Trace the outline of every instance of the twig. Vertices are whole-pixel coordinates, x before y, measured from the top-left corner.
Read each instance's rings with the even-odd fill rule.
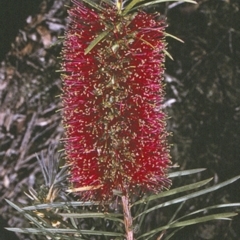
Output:
[[[133,222],[131,214],[129,201],[129,197],[127,194],[126,196],[122,196],[123,212],[124,216],[124,220],[126,235],[126,239],[129,240],[134,240],[133,235],[133,231],[132,222]]]

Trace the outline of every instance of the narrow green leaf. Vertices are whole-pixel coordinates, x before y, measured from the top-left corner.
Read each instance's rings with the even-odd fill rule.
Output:
[[[156,1],[152,1],[138,5],[138,6],[131,9],[129,10],[134,10],[145,7],[156,4],[167,2],[179,2],[188,3],[197,4],[197,2],[192,0],[154,0]]]
[[[142,203],[144,203],[161,198],[168,196],[169,196],[180,193],[186,191],[192,190],[200,187],[205,185],[211,181],[213,179],[211,178],[191,184],[185,186],[172,189],[165,192],[162,192],[156,195],[152,195],[148,197],[142,199],[132,204],[132,206]]]
[[[75,207],[79,207],[90,206],[99,205],[99,202],[58,202],[55,203],[39,204],[37,205],[24,207],[21,209],[26,210],[32,210],[43,209],[54,208],[58,208]]]
[[[76,237],[78,236],[73,236],[73,237],[69,235],[59,234],[54,234],[54,236],[51,232],[50,234],[44,230],[40,232],[36,230],[39,230],[37,229],[32,229],[31,232],[26,228],[5,228],[6,230],[20,233],[33,234],[42,235],[50,237],[50,239],[55,240],[60,240],[58,239],[64,240],[62,239],[71,240],[84,240],[87,238]],[[78,235],[80,235],[79,233]]]
[[[209,210],[214,209],[229,207],[239,207],[240,205],[240,203],[230,203],[228,204],[220,204],[208,207],[201,209],[198,210],[190,213],[177,219],[176,220],[171,222],[172,223],[178,222],[183,219],[190,216],[201,212],[205,212]],[[175,233],[182,229],[182,228],[178,229],[177,229],[167,236],[166,235],[165,240],[169,240]]]
[[[237,215],[238,214],[233,212],[230,212],[226,213],[214,214],[202,217],[192,219],[184,221],[166,225],[155,229],[144,234],[137,238],[138,239],[145,237],[152,234],[156,234],[164,230],[172,228],[185,227],[191,225],[197,224],[203,222],[205,222],[213,220],[229,220],[229,217],[232,217]]]
[[[148,202],[145,204],[140,205],[140,206],[137,213],[135,215],[139,214],[140,213],[147,210],[149,206],[149,203],[151,202]],[[145,215],[142,215],[138,220],[138,225],[139,223],[138,228],[141,228],[143,222],[145,218]]]
[[[123,215],[121,214],[105,213],[91,213],[93,212],[89,213],[90,212],[86,213],[60,213],[58,214],[64,217],[71,218],[100,218],[109,219],[115,221],[121,222],[124,223],[123,220],[118,218],[119,217],[123,217]]]
[[[185,202],[182,202],[177,209],[171,218],[168,223],[169,224],[173,222],[179,212],[182,208]]]
[[[100,11],[104,11],[104,7],[103,9],[99,4],[97,4],[91,0],[83,0],[83,2],[85,2],[87,4]]]
[[[89,53],[98,43],[102,40],[110,33],[111,29],[108,29],[104,31],[97,36],[89,45],[86,49],[85,51],[85,55]]]
[[[182,208],[185,202],[182,202],[171,218],[168,222],[168,225],[173,223],[174,222],[176,221],[173,221],[178,213]],[[146,240],[147,240],[153,237],[154,234],[153,234],[149,236]]]
[[[68,175],[69,175],[68,168],[69,167],[65,167],[65,166],[61,168],[61,169],[57,174],[55,179],[54,180],[53,185],[55,185],[59,184],[64,181],[65,181]]]
[[[170,53],[166,50],[163,50],[163,51],[167,57],[168,56],[172,61],[173,59],[173,58]]]
[[[240,207],[240,203],[230,203],[228,204],[219,204],[208,207],[203,208],[190,213],[177,219],[174,221],[172,222],[176,222],[192,215],[198,214],[199,213],[208,211],[214,209],[230,207]]]
[[[64,40],[64,36],[60,37],[59,35],[58,39],[59,40],[57,40],[51,44],[50,44],[49,48],[50,48],[59,44],[62,44]]]
[[[134,6],[139,3],[143,1],[144,0],[132,0],[125,8],[123,12],[123,15],[125,15],[130,11],[131,11]]]
[[[106,3],[111,6],[114,6],[114,3],[110,0],[101,0],[101,1]]]
[[[70,218],[70,221],[73,227],[77,229],[77,227],[78,229],[77,224],[74,218]]]
[[[44,177],[44,181],[46,185],[48,182],[48,170],[45,163],[43,159],[44,159],[42,155],[42,159],[40,159],[40,158],[36,153],[35,155],[36,157],[41,169],[42,173]]]
[[[64,233],[72,234],[79,233],[83,235],[88,235],[105,236],[111,236],[120,237],[124,237],[124,234],[112,232],[99,231],[91,230],[82,230],[70,229],[52,228],[45,228],[41,229],[35,228],[5,228],[8,230],[21,233],[25,233],[40,234],[44,231],[48,233],[55,233],[59,234]]]
[[[181,227],[179,228],[178,228],[166,236],[164,240],[168,240],[172,237],[179,231],[185,227]]]
[[[240,178],[240,176],[237,176],[233,178],[216,185],[213,186],[206,189],[201,190],[184,196],[168,201],[151,208],[141,213],[137,216],[133,219],[135,219],[144,214],[146,214],[157,209],[181,202],[186,201],[192,198],[197,197],[204,194],[215,191],[236,181]]]
[[[184,41],[177,37],[171,34],[167,33],[165,33],[165,35],[166,37],[170,37],[182,43],[184,43]]]
[[[180,171],[169,173],[168,176],[170,178],[178,177],[183,176],[189,175],[197,173],[199,173],[206,170],[205,168],[200,168],[198,169],[193,169]]]
[[[26,213],[25,212],[22,208],[18,207],[17,205],[6,199],[5,199],[10,206],[11,206],[19,212],[23,214],[26,218],[32,222],[37,226],[40,228],[43,228],[41,224],[37,221],[37,219]]]
[[[23,214],[25,218],[26,218],[31,222],[35,224],[40,230],[41,232],[41,230],[44,231],[44,228],[41,223],[39,223],[38,219],[34,217],[33,217],[29,214],[25,212],[22,208],[18,207],[17,205],[6,199],[5,199],[9,205],[16,209],[18,211],[22,214]],[[50,232],[50,238],[51,236],[53,240],[54,238],[53,236]],[[49,225],[46,222],[44,223],[47,225]]]
[[[60,213],[59,215],[63,216],[64,217],[82,218],[100,218],[113,217],[117,218],[118,217],[122,217],[123,215],[124,214],[119,214],[103,213],[97,213],[88,212],[84,213]]]
[[[177,219],[173,221],[170,221],[168,224],[177,222],[185,218],[190,216],[201,212],[205,212],[212,209],[215,209],[227,207],[239,207],[240,205],[240,203],[230,203],[228,204],[220,204],[208,207],[201,209],[198,210],[190,213]],[[182,228],[178,229],[177,229],[170,234],[165,237],[165,240],[169,240],[175,233],[182,229]]]

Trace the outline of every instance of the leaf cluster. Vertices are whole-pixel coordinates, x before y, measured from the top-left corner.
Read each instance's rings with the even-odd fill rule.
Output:
[[[179,212],[186,202],[193,198],[215,191],[232,183],[238,180],[240,176],[238,176],[221,183],[199,190],[198,189],[208,184],[212,178],[189,184],[185,186],[174,188],[168,191],[153,195],[146,196],[139,200],[132,203],[130,208],[133,214],[133,224],[134,234],[136,239],[160,239],[164,236],[167,240],[174,236],[181,228],[192,225],[213,220],[231,220],[232,217],[238,214],[234,211],[222,212],[214,212],[214,210],[218,210],[222,208],[230,208],[239,207],[240,203],[219,204],[192,211],[183,216],[178,216]],[[8,228],[8,230],[23,233],[33,234],[46,236],[49,239],[125,239],[123,216],[122,211],[99,211],[99,203],[95,202],[80,202],[76,201],[58,202],[35,204],[31,206],[20,207],[6,199],[11,206],[24,215],[35,227],[31,228]],[[179,205],[174,215],[164,224],[155,228],[151,228],[146,231],[145,226],[148,220],[148,215],[173,205]],[[204,169],[194,169],[170,173],[169,177],[174,178],[201,172]],[[184,195],[180,196],[182,192]]]

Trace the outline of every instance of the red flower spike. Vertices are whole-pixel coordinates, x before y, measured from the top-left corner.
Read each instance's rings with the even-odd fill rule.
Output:
[[[63,119],[66,130],[65,148],[70,167],[71,174],[70,179],[74,188],[81,190],[81,195],[84,200],[97,200],[104,201],[112,199],[114,189],[127,193],[135,192],[139,189],[144,192],[149,191],[158,192],[171,184],[165,173],[170,164],[169,150],[166,140],[167,135],[165,121],[166,117],[161,108],[164,93],[163,88],[162,77],[164,70],[164,54],[165,44],[164,37],[165,25],[163,21],[156,20],[157,16],[143,12],[139,12],[122,17],[116,8],[105,6],[105,11],[100,12],[73,0],[75,6],[69,11],[70,23],[67,31],[62,53],[63,57],[62,67],[65,73],[62,77],[63,83]],[[85,52],[91,42],[107,29],[109,33],[93,47],[89,53]]]

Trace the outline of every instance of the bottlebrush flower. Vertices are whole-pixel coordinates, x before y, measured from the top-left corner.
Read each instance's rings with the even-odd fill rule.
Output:
[[[169,150],[166,140],[166,117],[161,108],[164,93],[162,79],[164,71],[164,57],[165,44],[164,37],[165,25],[163,21],[158,21],[159,16],[140,11],[126,15],[121,14],[115,6],[105,4],[100,6],[100,10],[93,9],[74,0],[74,7],[69,11],[70,19],[69,27],[66,32],[62,56],[63,60],[62,69],[66,72],[62,75],[63,85],[63,120],[66,131],[65,147],[67,158],[70,164],[70,180],[75,188],[80,189],[83,199],[103,200],[104,201],[112,199],[114,189],[122,191],[125,195],[140,189],[144,192],[149,191],[157,192],[170,185],[170,181],[165,174],[170,164]],[[90,52],[86,52],[89,46],[93,46]]]

